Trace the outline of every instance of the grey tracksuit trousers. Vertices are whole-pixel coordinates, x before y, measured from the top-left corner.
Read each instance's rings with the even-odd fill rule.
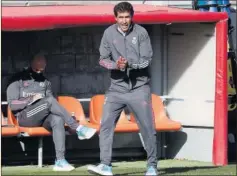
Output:
[[[76,130],[79,125],[77,121],[73,119],[70,115],[57,101],[54,97],[50,96],[51,97],[46,97],[31,105],[26,107],[18,116],[18,121],[20,126],[27,127],[37,127],[42,126],[46,128],[47,130],[52,131],[53,139],[55,145],[56,157],[59,161],[59,159],[64,159],[65,151],[65,127],[64,129],[65,122],[72,130]]]
[[[146,85],[131,91],[127,93],[123,93],[115,92],[110,91],[106,93],[106,97],[103,112],[99,137],[100,137],[100,155],[101,163],[108,165],[111,165],[112,147],[114,131],[115,126],[118,119],[121,113],[126,105],[134,114],[142,136],[144,141],[145,147],[146,153],[147,151],[148,166],[157,166],[157,149],[156,130],[155,132],[153,113],[151,103],[151,95],[149,86]]]

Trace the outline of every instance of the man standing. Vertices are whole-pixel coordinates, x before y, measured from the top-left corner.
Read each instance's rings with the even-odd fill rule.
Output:
[[[17,118],[19,125],[23,127],[37,127],[44,126],[47,130],[52,131],[53,139],[55,146],[56,156],[56,160],[55,165],[53,169],[55,171],[70,171],[75,168],[65,160],[65,123],[73,130],[75,130],[77,134],[79,139],[89,139],[96,133],[96,129],[89,128],[83,125],[79,125],[77,121],[71,117],[69,113],[62,107],[52,95],[51,84],[44,76],[42,72],[44,71],[46,64],[46,60],[43,54],[38,54],[33,57],[31,63],[31,67],[17,74],[13,79],[7,89],[7,100],[10,108],[13,112]]]
[[[114,7],[114,13],[117,23],[107,28],[104,33],[100,47],[100,59],[99,61],[100,65],[111,71],[111,84],[106,94],[106,96],[103,113],[100,130],[100,158],[101,162],[98,166],[88,165],[88,171],[92,173],[103,175],[112,175],[111,159],[112,151],[113,135],[116,122],[125,106],[128,106],[131,111],[135,114],[136,120],[145,144],[145,148],[147,153],[148,162],[146,175],[158,175],[157,166],[157,151],[156,130],[155,132],[153,113],[151,103],[151,95],[149,83],[150,79],[148,68],[151,62],[153,53],[149,37],[147,31],[141,26],[133,23],[132,20],[134,12],[133,7],[129,2],[121,2]]]

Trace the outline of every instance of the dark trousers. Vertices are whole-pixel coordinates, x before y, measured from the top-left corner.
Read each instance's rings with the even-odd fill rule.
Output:
[[[47,129],[47,130],[52,131],[53,140],[55,145],[56,157],[58,159],[64,159],[65,151],[65,126],[64,128],[65,122],[72,130],[76,130],[76,129],[79,125],[77,121],[73,119],[70,115],[57,101],[54,97],[46,97],[33,104],[31,105],[30,105],[19,114],[18,119],[19,125],[23,127],[38,127],[42,126]]]
[[[114,132],[115,127],[118,119],[123,109],[127,106],[134,114],[142,136],[144,141],[145,147],[146,153],[147,151],[148,166],[153,166],[157,167],[157,145],[156,132],[154,124],[154,119],[152,107],[151,102],[151,94],[149,86],[144,86],[130,92],[126,93],[110,92],[106,93],[105,101],[99,136],[100,140],[100,155],[101,163],[108,165],[111,165],[112,147]]]

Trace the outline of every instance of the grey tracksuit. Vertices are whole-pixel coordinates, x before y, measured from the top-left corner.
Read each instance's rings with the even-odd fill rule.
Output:
[[[101,41],[100,50],[100,65],[110,70],[111,70],[111,85],[110,89],[120,92],[126,92],[132,89],[139,87],[148,83],[150,79],[149,75],[148,68],[152,59],[153,52],[152,49],[149,36],[146,30],[142,26],[135,24],[130,26],[129,30],[125,36],[118,30],[117,24],[114,24],[105,30],[103,37]],[[120,56],[125,57],[128,61],[128,67],[125,71],[121,71],[116,69],[116,62]]]
[[[145,148],[147,152],[148,164],[150,166],[157,166],[157,149],[156,132],[154,126],[154,121],[151,103],[151,94],[149,84],[150,78],[148,70],[153,54],[149,36],[146,30],[141,26],[133,23],[126,34],[119,30],[117,24],[114,24],[106,29],[102,38],[100,48],[100,57],[99,64],[111,71],[111,84],[107,92],[104,107],[100,131],[100,145],[101,155],[100,153],[101,163],[109,165],[111,164],[112,148],[114,128],[122,110],[123,110],[126,105],[135,115],[142,136],[145,144]],[[121,55],[128,60],[128,67],[124,70],[117,69],[116,62]]]
[[[41,74],[34,73],[31,69],[27,69],[17,74],[13,79],[9,85],[7,89],[7,99],[10,107],[13,112],[17,117],[20,126],[29,127],[37,127],[42,126],[53,133],[53,140],[55,145],[56,157],[58,159],[64,159],[65,149],[65,132],[64,123],[68,124],[71,129],[75,130],[79,125],[62,106],[60,106],[56,99],[53,97],[50,82]],[[32,96],[38,93],[38,94],[42,94],[44,98],[32,103]]]

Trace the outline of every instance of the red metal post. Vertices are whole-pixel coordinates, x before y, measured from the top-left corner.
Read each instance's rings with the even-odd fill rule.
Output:
[[[213,164],[222,166],[228,164],[227,151],[228,143],[227,139],[228,123],[228,115],[227,88],[227,39],[228,31],[227,33],[228,25],[228,19],[224,20],[222,20],[216,23],[216,76],[215,107],[214,128],[213,151]]]

